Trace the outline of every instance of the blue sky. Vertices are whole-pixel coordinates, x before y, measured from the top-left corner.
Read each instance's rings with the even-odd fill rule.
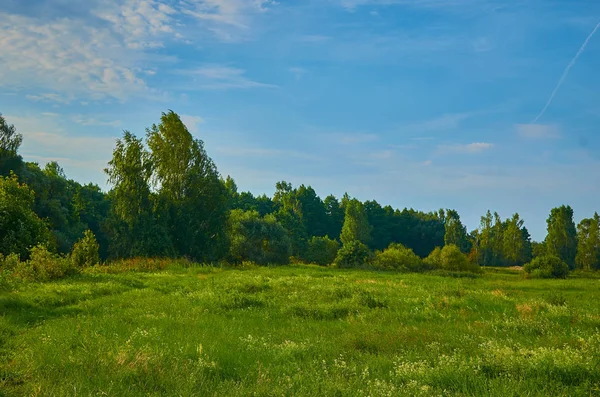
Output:
[[[171,109],[180,114],[193,134],[202,139],[222,174],[233,176],[241,190],[271,194],[278,180],[312,185],[322,197],[332,193],[340,197],[345,191],[359,199],[424,210],[456,207],[470,230],[478,226],[479,218],[488,208],[506,218],[518,210],[535,239],[544,239],[546,218],[552,206],[571,204],[578,220],[599,210],[600,182],[600,34],[588,38],[600,20],[600,2],[556,0],[321,0],[317,1],[207,0],[92,0],[80,3],[66,0],[3,0],[0,16],[0,111],[25,136],[21,154],[30,161],[58,160],[70,178],[107,187],[102,170],[110,158],[114,140],[126,129],[143,136],[145,128],[158,121],[162,112]],[[544,113],[536,120],[570,62],[568,73]],[[586,47],[574,58],[588,37]]]

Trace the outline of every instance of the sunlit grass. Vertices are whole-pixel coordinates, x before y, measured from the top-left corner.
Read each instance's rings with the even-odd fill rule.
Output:
[[[600,394],[600,307],[598,279],[572,278],[565,280],[526,280],[514,271],[488,271],[475,278],[458,278],[447,275],[379,273],[370,271],[329,269],[312,266],[235,269],[197,267],[185,262],[174,265],[158,261],[153,264],[127,264],[111,269],[90,269],[69,279],[45,283],[21,283],[0,295],[0,394],[10,396],[35,395],[45,396],[88,395],[130,396],[249,395],[429,396],[434,395],[469,395],[502,396],[542,395],[587,396]],[[148,271],[134,272],[137,266]]]

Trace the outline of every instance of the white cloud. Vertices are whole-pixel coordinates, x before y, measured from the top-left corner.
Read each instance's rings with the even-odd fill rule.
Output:
[[[298,41],[302,42],[311,43],[315,43],[327,41],[332,39],[332,37],[331,36],[321,35],[303,35],[298,38]]]
[[[64,104],[68,104],[71,100],[64,97],[58,94],[52,93],[40,93],[42,94],[32,95],[26,95],[26,98],[32,101],[37,102],[54,102]]]
[[[182,74],[194,76],[193,77],[197,87],[203,89],[213,89],[217,90],[236,89],[259,88],[273,88],[277,86],[255,81],[245,76],[245,71],[242,69],[218,65],[200,67],[193,70],[180,71]]]
[[[190,7],[183,10],[182,12],[206,24],[206,28],[213,32],[218,38],[224,41],[237,41],[247,33],[253,15],[267,11],[270,6],[278,4],[276,1],[270,0],[190,0]]]
[[[178,12],[167,4],[152,0],[126,0],[121,3],[105,3],[100,7],[94,10],[93,14],[113,25],[113,31],[119,34],[124,40],[127,47],[133,49],[163,47],[162,43],[158,38],[163,34],[174,34],[172,24],[174,24],[173,15]]]
[[[347,145],[352,145],[377,141],[380,140],[378,136],[374,134],[349,133],[334,133],[326,135],[331,139],[337,143]]]
[[[477,113],[475,112],[469,112],[467,113],[460,113],[444,114],[438,117],[432,119],[403,125],[399,127],[404,131],[409,131],[412,133],[429,133],[455,129],[460,126],[461,122],[471,117]],[[422,138],[413,138],[416,139],[432,139],[428,137]]]
[[[184,0],[176,2],[164,0],[92,0],[87,10],[69,16],[51,18],[55,15],[65,15],[61,0],[44,0],[44,8],[50,12],[13,14],[0,10],[0,85],[6,90],[27,91],[29,99],[35,101],[50,101],[62,104],[68,104],[76,99],[97,100],[109,98],[123,100],[133,96],[148,95],[152,92],[145,79],[157,71],[151,62],[164,62],[165,56],[160,57],[153,51],[173,41],[188,42],[190,37],[198,37],[202,30],[212,30],[222,39],[233,39],[237,34],[237,29],[249,30],[255,16],[264,12],[277,2],[261,0]],[[238,79],[235,84],[258,86],[247,81]]]
[[[560,131],[559,127],[555,125],[535,124],[516,124],[515,127],[519,136],[523,138],[532,139],[551,139],[560,137]]]
[[[108,30],[91,26],[83,20],[64,18],[45,22],[36,18],[0,13],[0,62],[3,66],[0,70],[0,85],[19,89],[30,88],[38,89],[43,93],[28,95],[29,99],[68,103],[74,96],[83,95],[98,99],[107,97],[122,98],[129,94],[147,90],[146,83],[136,76],[135,59],[125,51],[121,40]]]
[[[293,67],[289,69],[290,72],[295,75],[296,79],[300,79],[302,76],[308,72],[307,70],[301,67]]]
[[[187,128],[189,132],[193,134],[197,134],[199,131],[199,124],[201,124],[205,121],[200,117],[199,116],[185,115],[181,115],[180,117],[182,121]]]
[[[117,127],[122,124],[120,120],[116,120],[110,121],[100,120],[94,117],[90,117],[82,115],[76,115],[71,117],[72,121],[78,124],[85,126],[108,126]]]
[[[437,149],[443,152],[466,153],[477,153],[485,151],[490,149],[494,147],[493,143],[479,142],[473,142],[475,143],[465,144],[441,145],[440,144]]]
[[[301,151],[282,149],[277,149],[246,146],[248,147],[234,146],[220,146],[215,149],[219,154],[231,157],[240,158],[259,157],[257,158],[273,157],[271,158],[280,157],[290,159],[292,158],[313,161],[318,161],[322,159],[315,155]]]
[[[49,161],[58,161],[65,170],[67,176],[83,183],[90,181],[106,187],[106,178],[102,170],[110,159],[117,137],[109,136],[87,135],[71,135],[58,125],[58,121],[55,117],[38,118],[27,115],[13,116],[8,114],[5,118],[17,127],[17,131],[23,135],[23,143],[20,152],[25,160],[39,162],[42,166]]]

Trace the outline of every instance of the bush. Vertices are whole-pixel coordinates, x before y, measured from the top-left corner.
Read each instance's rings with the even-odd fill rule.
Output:
[[[435,268],[449,271],[468,272],[479,273],[481,270],[479,265],[472,263],[466,255],[455,245],[450,244],[441,249],[437,246],[425,260],[425,263]]]
[[[12,254],[7,255],[9,256],[4,256],[0,253],[0,271],[7,271],[11,272],[12,271],[17,267],[20,262],[20,259],[18,254],[14,253]]]
[[[291,245],[288,234],[284,227],[277,221],[273,215],[268,215],[262,218],[257,211],[251,211],[231,210],[228,222],[230,245],[228,260],[233,263],[241,263],[245,261],[250,261],[261,265],[274,264],[288,264],[290,259]]]
[[[530,278],[566,278],[569,273],[569,269],[567,264],[563,260],[556,256],[552,255],[544,255],[535,258],[529,263],[524,266],[524,270]]]
[[[307,251],[304,257],[306,262],[325,266],[333,263],[335,259],[340,246],[339,242],[337,240],[331,239],[328,236],[324,237],[319,237],[313,236],[309,241]]]
[[[68,258],[52,253],[43,245],[37,245],[30,250],[30,260],[23,262],[19,262],[14,271],[14,274],[23,279],[30,280],[44,281],[57,279],[74,272],[71,262]]]
[[[393,243],[386,250],[376,252],[374,259],[372,262],[372,267],[379,270],[395,270],[413,272],[418,272],[431,269],[433,267],[427,264],[410,249],[405,247],[401,244]]]
[[[99,245],[94,234],[89,230],[85,230],[84,237],[74,244],[71,254],[71,261],[75,267],[87,267],[96,265],[100,263],[99,250]]]
[[[366,245],[357,240],[355,240],[343,245],[338,251],[334,263],[338,268],[356,268],[364,266],[367,263],[370,256],[370,251]]]

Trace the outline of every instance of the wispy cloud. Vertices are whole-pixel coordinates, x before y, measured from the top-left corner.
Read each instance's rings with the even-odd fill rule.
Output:
[[[254,14],[266,12],[269,8],[278,4],[276,1],[270,0],[191,0],[191,7],[183,10],[183,13],[195,18],[207,24],[207,28],[215,34],[220,39],[226,41],[237,41],[244,37],[244,33],[248,31],[251,19]]]
[[[490,149],[494,147],[494,144],[485,142],[476,142],[468,144],[462,144],[440,145],[438,146],[438,150],[442,152],[459,153],[479,153]]]
[[[333,133],[326,135],[329,139],[336,143],[346,145],[353,145],[358,144],[379,141],[379,136],[375,134],[355,133]]]
[[[239,158],[240,157],[244,158],[253,157],[263,158],[266,157],[273,157],[292,158],[305,160],[318,161],[322,158],[313,154],[302,151],[283,149],[260,147],[244,146],[220,146],[215,148],[216,152],[223,155]]]
[[[297,40],[301,42],[311,43],[315,43],[324,42],[332,39],[332,37],[331,36],[321,35],[301,35]]]
[[[460,127],[461,122],[476,114],[474,113],[460,113],[444,114],[436,118],[432,119],[400,126],[400,128],[408,132],[415,133],[425,133],[436,132],[446,130],[450,130]]]
[[[85,126],[108,126],[117,127],[122,124],[120,120],[107,121],[105,120],[100,120],[95,117],[91,117],[82,115],[75,115],[71,117],[72,121],[78,124]]]
[[[148,84],[147,77],[156,73],[156,69],[148,65],[152,62],[164,62],[165,56],[158,57],[155,50],[175,41],[190,43],[189,39],[201,36],[203,30],[213,31],[222,40],[233,40],[237,34],[236,29],[249,29],[254,17],[263,13],[277,3],[270,0],[190,0],[175,2],[163,0],[120,0],[116,1],[100,0],[90,2],[89,9],[64,17],[51,17],[46,15],[64,15],[64,1],[54,0],[44,0],[44,10],[56,12],[40,13],[28,12],[12,14],[0,9],[0,87],[17,91],[26,90],[31,94],[27,97],[34,101],[53,101],[60,104],[68,104],[77,98],[97,100],[111,98],[123,101],[129,97],[143,95],[147,98],[152,91]],[[237,77],[228,85],[239,86],[258,86],[253,82]]]
[[[518,135],[523,138],[532,139],[551,139],[560,137],[560,131],[559,127],[555,125],[533,124],[517,124],[515,127]]]
[[[275,85],[263,83],[253,80],[245,76],[245,70],[228,66],[214,65],[201,67],[196,69],[181,71],[180,74],[192,76],[197,88],[206,89],[222,90],[233,89],[264,88],[272,88],[276,87]]]
[[[204,123],[204,119],[198,116],[186,115],[181,115],[180,117],[182,121],[189,131],[193,134],[197,134],[199,131],[199,125],[203,123]]]
[[[40,93],[42,94],[32,95],[26,95],[26,98],[32,101],[37,102],[54,102],[64,104],[68,104],[71,100],[62,96],[58,94],[52,93]]]
[[[300,79],[302,76],[308,72],[307,70],[301,67],[293,67],[289,69],[290,72],[295,75],[296,79]]]

